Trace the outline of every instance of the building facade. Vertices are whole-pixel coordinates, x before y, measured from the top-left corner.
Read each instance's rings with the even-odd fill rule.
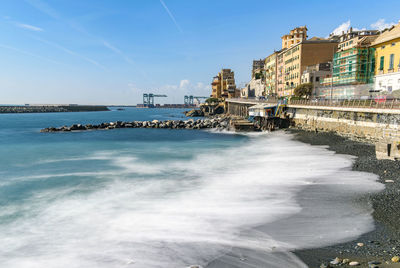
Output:
[[[264,69],[265,59],[260,59],[258,60],[253,60],[252,71],[252,77],[254,77],[256,73],[262,71]]]
[[[277,65],[276,74],[276,92],[279,97],[283,96],[284,94],[284,87],[285,89],[284,82],[284,62],[283,57],[284,59],[284,53],[286,50],[287,49],[282,49],[278,54],[277,52],[276,61],[276,67]]]
[[[375,91],[379,91],[385,94],[391,94],[393,93],[400,89],[400,22],[394,26],[389,29],[384,30],[375,40],[372,44],[372,46],[375,50],[375,56],[376,60],[375,69]]]
[[[265,63],[264,67],[265,71],[265,77],[266,95],[269,96],[276,96],[277,94],[277,56],[280,52],[275,52],[265,58]]]
[[[314,84],[313,85],[313,91],[312,96],[318,96],[318,92],[317,91],[319,87],[322,80],[326,77],[330,76],[332,71],[331,66],[333,65],[329,62],[326,63],[320,63],[313,65],[307,66],[305,70],[303,72],[301,76],[301,84],[310,83]]]
[[[307,30],[308,30],[306,26],[300,26],[302,27],[298,27],[291,30],[290,33],[281,37],[282,41],[282,49],[286,49],[291,47],[307,39]]]
[[[212,92],[211,97],[214,98],[219,98],[219,99],[239,97],[239,90],[236,89],[235,79],[234,76],[234,72],[230,69],[222,69],[218,74],[218,75],[214,77],[212,83],[211,82],[212,88]]]
[[[332,61],[334,53],[336,52],[338,43],[337,41],[314,37],[309,40],[305,40],[289,48],[283,52],[283,57],[284,71],[283,80],[284,88],[281,96],[289,96],[293,95],[295,87],[301,84],[301,76],[308,66]]]
[[[351,27],[350,30],[343,34],[339,38],[340,42],[338,45],[338,51],[334,54],[333,64],[332,85],[362,84],[373,83],[374,70],[375,66],[375,49],[370,47],[373,41],[377,38],[379,31],[371,30],[353,31]]]

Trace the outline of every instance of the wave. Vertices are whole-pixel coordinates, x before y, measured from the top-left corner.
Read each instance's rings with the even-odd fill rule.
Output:
[[[329,151],[324,147],[312,146],[294,141],[290,135],[283,133],[266,133],[249,137],[247,143],[233,144],[226,149],[189,147],[193,155],[189,158],[171,158],[157,161],[143,158],[125,149],[101,152],[101,161],[107,161],[107,169],[100,172],[110,180],[94,190],[76,193],[72,191],[61,194],[53,189],[44,189],[24,202],[24,215],[0,226],[0,246],[0,263],[5,267],[147,267],[185,267],[196,264],[206,267],[307,267],[289,251],[296,249],[325,245],[351,239],[373,228],[370,207],[354,207],[350,201],[355,195],[382,189],[375,175],[350,170],[354,158]],[[97,152],[87,159],[100,160]],[[22,208],[15,204],[10,210],[15,211]],[[170,150],[175,154],[176,146],[171,144]]]

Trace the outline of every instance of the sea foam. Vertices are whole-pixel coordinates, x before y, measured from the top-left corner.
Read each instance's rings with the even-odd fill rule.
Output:
[[[206,267],[307,267],[289,251],[297,249],[322,246],[349,240],[373,228],[371,208],[351,204],[354,196],[382,189],[375,175],[350,170],[354,158],[336,154],[324,147],[312,146],[294,141],[290,135],[281,132],[250,136],[247,141],[224,149],[211,147],[199,150],[188,141],[186,145],[195,155],[189,159],[174,158],[157,161],[142,159],[131,149],[95,152],[86,159],[77,157],[64,159],[66,163],[81,161],[107,161],[107,168],[89,173],[74,172],[72,177],[84,175],[103,179],[97,188],[84,192],[79,186],[43,189],[30,196],[21,204],[8,207],[8,216],[22,210],[24,215],[0,224],[0,262],[2,267],[26,268],[47,267],[137,267],[141,268],[162,267],[185,267],[196,264]],[[163,154],[176,154],[176,147],[163,148]],[[41,164],[51,164],[51,160],[45,161]],[[49,178],[47,174],[39,179]]]

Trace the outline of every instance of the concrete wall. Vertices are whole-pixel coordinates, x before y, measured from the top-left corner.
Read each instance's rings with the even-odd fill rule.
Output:
[[[248,112],[248,108],[255,105],[254,103],[250,103],[244,104],[240,103],[228,102],[226,104],[226,113],[230,115],[233,115],[242,117],[247,118],[249,114]]]
[[[369,109],[328,107],[320,108],[312,107],[308,108],[292,106],[288,108],[287,112],[290,117],[294,126],[305,130],[334,132],[340,135],[371,142],[376,144],[376,153],[378,158],[393,159],[400,159],[400,111],[376,109]]]

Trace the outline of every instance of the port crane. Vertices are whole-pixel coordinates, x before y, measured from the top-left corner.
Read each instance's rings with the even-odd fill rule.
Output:
[[[143,96],[143,105],[146,107],[153,107],[154,105],[154,98],[159,97],[167,97],[167,95],[163,94],[144,93]]]
[[[203,99],[208,99],[209,97],[200,96],[196,96],[190,95],[191,96],[185,95],[184,98],[184,104],[187,105],[194,105],[194,99],[196,99],[199,104],[200,102],[200,100]]]

